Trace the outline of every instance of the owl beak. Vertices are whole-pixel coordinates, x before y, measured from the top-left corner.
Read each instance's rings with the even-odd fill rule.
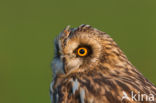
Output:
[[[66,60],[67,59],[63,58],[63,68],[65,75],[67,73],[65,63],[66,65]]]
[[[66,71],[70,71],[66,68],[68,68],[66,64],[66,59],[69,58],[74,57],[71,55],[62,55],[61,58],[61,60],[63,64],[63,69],[65,74],[68,72]]]

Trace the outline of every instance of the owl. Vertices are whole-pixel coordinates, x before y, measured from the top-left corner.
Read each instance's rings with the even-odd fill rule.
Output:
[[[156,103],[156,87],[141,74],[131,63],[126,56],[118,46],[116,43],[108,34],[90,26],[91,25],[81,25],[76,28],[71,28],[68,26],[56,37],[55,42],[55,52],[54,57],[52,62],[53,78],[50,88],[51,99],[52,103]]]

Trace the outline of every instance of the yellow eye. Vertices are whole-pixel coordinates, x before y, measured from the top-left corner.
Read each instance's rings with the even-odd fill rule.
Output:
[[[86,56],[88,52],[88,50],[86,48],[82,47],[80,48],[78,48],[77,54],[80,56]]]

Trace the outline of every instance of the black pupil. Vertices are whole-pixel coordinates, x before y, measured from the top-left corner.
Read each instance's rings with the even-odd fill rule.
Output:
[[[84,54],[85,52],[84,48],[83,50],[82,48],[79,52],[80,54]]]

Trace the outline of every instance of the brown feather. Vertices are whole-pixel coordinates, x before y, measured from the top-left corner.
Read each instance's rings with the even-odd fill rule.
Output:
[[[57,65],[53,68],[56,73],[53,82],[54,82],[53,87],[53,91],[52,98],[54,98],[54,103],[156,103],[156,87],[150,82],[132,65],[124,54],[118,46],[110,36],[104,32],[98,30],[88,25],[82,25],[77,28],[74,28],[66,30],[58,36],[57,40],[59,47],[60,56],[54,58],[53,64],[58,64],[58,60],[64,64],[59,69]],[[126,100],[126,99],[122,100],[124,91],[130,98],[132,91],[136,94],[153,94],[155,101],[146,101],[146,97],[142,97],[143,101]],[[91,47],[92,51],[91,55],[83,58],[77,57],[73,51],[80,45],[87,45]],[[66,71],[61,73],[56,71],[59,70]],[[139,98],[139,95],[138,96],[135,98]]]

